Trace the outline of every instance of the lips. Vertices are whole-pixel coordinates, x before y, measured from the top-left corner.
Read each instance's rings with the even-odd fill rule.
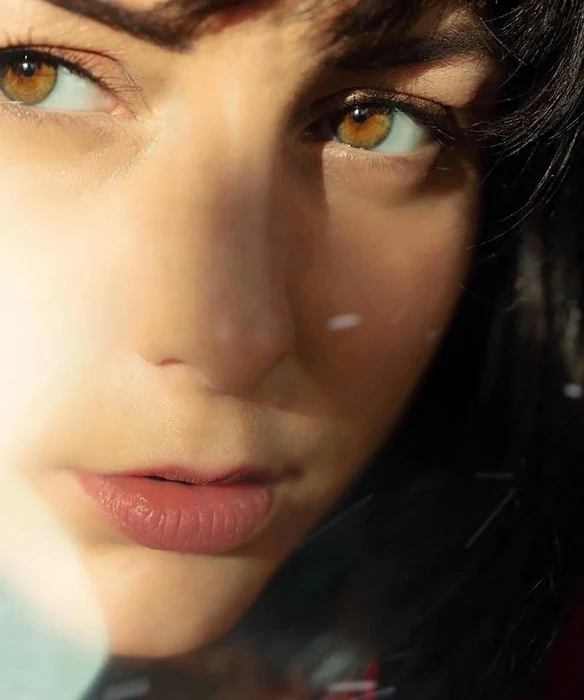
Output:
[[[194,469],[178,465],[151,467],[134,470],[124,473],[123,476],[142,477],[162,481],[167,481],[201,486],[208,485],[223,485],[239,483],[273,483],[278,480],[266,471],[247,467],[239,467],[227,470],[218,475],[209,476],[199,472]]]
[[[221,554],[238,548],[253,539],[268,523],[274,515],[274,492],[276,480],[263,471],[246,468],[235,468],[212,478],[195,470],[179,466],[142,468],[131,473],[107,475],[76,471],[76,476],[84,492],[95,504],[100,512],[126,536],[138,544],[153,549],[188,554]]]

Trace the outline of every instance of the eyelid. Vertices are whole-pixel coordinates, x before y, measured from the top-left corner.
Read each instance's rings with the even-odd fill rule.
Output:
[[[123,107],[132,112],[136,111],[129,105],[133,101],[125,96],[139,96],[141,106],[147,106],[143,94],[139,87],[119,62],[112,58],[96,52],[33,43],[10,43],[0,47],[0,66],[14,61],[24,53],[33,55],[56,67],[62,67],[79,76],[86,79],[121,102]]]
[[[404,113],[423,126],[431,130],[434,137],[441,143],[445,145],[461,142],[468,137],[467,131],[456,118],[454,109],[432,100],[417,97],[404,93],[386,90],[372,89],[367,88],[346,91],[319,101],[310,108],[300,117],[307,126],[308,131],[317,122],[325,118],[333,118],[347,113],[352,109],[358,106],[365,107],[382,107],[388,109],[394,108]]]

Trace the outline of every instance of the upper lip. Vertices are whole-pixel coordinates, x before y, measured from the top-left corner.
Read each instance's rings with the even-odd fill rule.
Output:
[[[219,471],[212,475],[205,470],[187,465],[174,464],[172,465],[153,466],[134,469],[115,474],[115,476],[154,477],[159,477],[165,480],[197,485],[221,485],[241,483],[251,483],[272,484],[281,480],[283,476],[274,474],[264,469],[246,466],[237,466]],[[113,473],[107,476],[114,476]]]

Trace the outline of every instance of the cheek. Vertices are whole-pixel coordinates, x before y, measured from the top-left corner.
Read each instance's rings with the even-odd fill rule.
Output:
[[[90,241],[100,241],[93,231],[89,234],[84,218],[74,213],[62,191],[45,196],[42,188],[33,205],[29,200],[30,181],[9,189],[3,188],[0,197],[2,252],[0,256],[0,303],[2,342],[0,346],[0,420],[3,426],[0,448],[25,450],[46,428],[48,416],[58,414],[58,409],[67,403],[103,358],[103,353],[115,349],[115,291],[104,272],[107,268],[98,246]]]
[[[311,265],[314,272],[305,279],[303,292],[309,317],[306,322],[312,331],[304,338],[305,360],[319,377],[337,414],[353,423],[386,426],[397,416],[436,349],[458,299],[468,264],[469,250],[476,232],[477,200],[474,187],[465,188],[444,197],[381,210],[370,206],[357,207],[352,203],[350,211],[339,209],[329,223],[326,252],[322,249],[317,253],[326,263]]]

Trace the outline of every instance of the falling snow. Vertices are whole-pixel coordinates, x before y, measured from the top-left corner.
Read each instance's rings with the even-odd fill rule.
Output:
[[[584,388],[577,384],[573,383],[569,383],[564,386],[563,392],[565,397],[569,399],[578,400],[584,398]]]
[[[492,512],[466,544],[465,549],[470,549],[482,535],[491,525],[512,501],[517,493],[517,489],[511,489],[509,492],[493,512]]]
[[[343,681],[330,684],[327,689],[329,693],[352,693],[365,692],[376,689],[378,684],[374,681],[362,680],[364,681]]]
[[[346,315],[341,315],[330,318],[328,322],[328,328],[332,331],[338,331],[349,330],[359,326],[362,322],[362,317],[357,314],[344,314]]]
[[[144,697],[150,690],[150,682],[147,676],[130,681],[110,686],[103,695],[103,700],[129,700],[133,698],[137,698]]]
[[[514,480],[516,475],[512,473],[500,472],[496,472],[492,473],[486,472],[478,472],[474,474],[474,478],[478,480],[493,481],[503,480],[504,481]]]

